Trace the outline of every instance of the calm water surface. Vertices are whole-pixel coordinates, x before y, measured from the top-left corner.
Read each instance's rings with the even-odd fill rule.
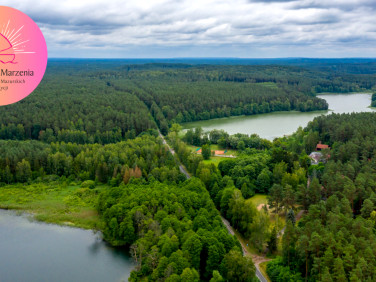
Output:
[[[329,111],[321,111],[305,113],[299,112],[279,112],[249,116],[244,116],[225,118],[187,123],[183,125],[185,129],[193,128],[201,126],[205,132],[215,129],[222,129],[230,134],[241,133],[249,134],[256,133],[263,138],[271,140],[277,137],[291,134],[296,131],[299,126],[304,127],[317,116],[333,113],[344,113],[359,112],[374,111],[374,109],[369,108],[371,101],[371,94],[326,94],[317,96],[326,100],[329,105]]]
[[[18,216],[13,212],[0,210],[0,278],[1,282],[66,281],[72,282],[99,281],[111,282],[118,281],[127,281],[133,266],[131,259],[127,253],[110,247],[91,231],[80,229],[47,224],[29,221],[26,216]]]

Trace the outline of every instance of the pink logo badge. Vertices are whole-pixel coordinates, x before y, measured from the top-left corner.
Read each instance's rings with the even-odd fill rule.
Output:
[[[10,7],[0,6],[0,105],[8,105],[20,101],[29,95],[38,86],[44,75],[47,64],[47,46],[43,35],[36,23],[29,17],[23,13]]]

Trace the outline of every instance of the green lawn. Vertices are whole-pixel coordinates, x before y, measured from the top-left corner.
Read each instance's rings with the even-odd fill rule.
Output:
[[[247,201],[251,202],[255,205],[256,209],[259,205],[263,204],[267,204],[267,195],[263,194],[256,194],[256,195],[246,200]],[[278,226],[277,230],[281,230],[285,225],[286,221],[285,217],[284,212],[281,212],[278,217]],[[277,222],[277,217],[273,210],[269,210],[270,220],[272,224],[272,228]]]
[[[198,148],[202,148],[199,146],[195,146],[186,144],[187,148],[193,152],[195,152]],[[237,151],[236,150],[228,149],[225,155],[231,155],[235,156],[237,155]],[[220,150],[222,151],[226,149],[219,148],[219,146],[215,144],[211,145],[210,146],[211,150]]]
[[[210,160],[204,160],[203,162],[206,164],[215,164],[217,167],[221,160],[227,159],[226,157],[212,156],[211,156]],[[187,147],[190,151],[195,152],[196,152],[199,147],[186,144]],[[237,155],[237,151],[235,150],[228,150],[225,155],[231,155],[235,156]],[[218,147],[218,145],[211,145],[211,150],[223,150]]]
[[[227,158],[217,157],[211,157],[210,160],[204,160],[203,163],[208,164],[212,164],[212,163],[216,165],[217,167],[219,163],[219,162],[224,159],[225,159]]]
[[[36,184],[28,185],[17,184],[13,185],[8,185],[0,188],[0,208],[5,209],[13,209],[27,212],[33,214],[36,220],[63,225],[67,225],[79,227],[87,229],[97,229],[101,227],[101,222],[95,207],[98,197],[99,190],[105,188],[102,186],[91,190],[87,188],[81,188],[78,186],[66,186],[59,184]]]
[[[257,207],[261,204],[267,204],[267,195],[263,194],[255,194],[254,196],[246,200],[246,201],[251,202]]]

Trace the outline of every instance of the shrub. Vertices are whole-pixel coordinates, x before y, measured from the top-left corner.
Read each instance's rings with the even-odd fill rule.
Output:
[[[95,187],[95,182],[92,180],[87,180],[81,183],[81,188],[87,188],[94,189]]]

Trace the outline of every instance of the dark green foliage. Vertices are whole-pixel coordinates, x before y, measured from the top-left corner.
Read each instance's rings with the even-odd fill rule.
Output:
[[[218,166],[219,170],[223,176],[228,175],[233,179],[235,186],[239,189],[243,188],[243,184],[247,184],[247,191],[250,187],[250,191],[246,193],[243,189],[246,195],[252,195],[252,191],[259,193],[263,193],[267,192],[270,188],[271,184],[271,180],[270,178],[271,174],[268,169],[268,165],[270,160],[269,154],[265,151],[258,151],[254,150],[250,152],[251,153],[235,159],[229,159],[221,161]]]
[[[342,64],[320,63],[307,69],[293,66],[223,66],[163,64],[125,65],[119,62],[51,62],[43,81],[34,94],[18,103],[4,107],[0,113],[0,140],[0,158],[0,185],[13,182],[52,181],[83,181],[81,186],[92,188],[98,183],[109,183],[112,187],[101,191],[98,210],[104,221],[103,234],[113,245],[128,246],[137,268],[131,274],[130,281],[254,281],[255,270],[251,260],[241,255],[239,243],[226,230],[215,207],[261,252],[268,245],[270,252],[276,251],[276,229],[270,234],[268,211],[259,211],[246,199],[256,193],[269,193],[269,202],[279,213],[283,208],[288,211],[300,204],[309,212],[297,225],[293,213],[289,211],[282,247],[282,258],[269,263],[267,271],[273,281],[299,281],[303,279],[330,281],[372,281],[376,279],[375,264],[376,176],[376,119],[373,113],[337,115],[316,118],[306,129],[300,129],[293,135],[270,142],[255,135],[236,134],[231,136],[217,129],[205,134],[201,128],[187,131],[183,141],[196,146],[203,146],[203,156],[192,153],[177,136],[180,129],[175,123],[223,117],[293,110],[304,111],[327,109],[326,101],[313,96],[320,92],[347,92],[371,89],[375,84],[374,64]],[[202,160],[210,155],[210,146],[204,144],[217,144],[222,148],[239,149],[238,158],[221,161],[218,166],[204,164]],[[196,178],[186,181],[176,165],[176,161],[158,137],[158,128],[169,140],[178,158]],[[310,166],[309,154],[320,140],[333,149],[323,152],[325,161],[315,166]],[[98,192],[99,188],[87,191]]]
[[[81,184],[81,188],[87,188],[94,189],[95,187],[95,182],[92,180],[85,180],[87,181],[83,181]]]
[[[116,90],[112,87],[107,85],[105,80],[93,74],[80,73],[81,68],[76,68],[72,73],[63,68],[59,69],[53,67],[48,69],[42,83],[31,96],[17,103],[3,107],[0,113],[0,139],[15,139],[19,140],[30,139],[37,139],[48,143],[58,141],[81,143],[99,143],[104,144],[117,142],[125,139],[132,138],[144,131],[156,127],[144,103],[135,95],[130,92]]]
[[[250,278],[254,277],[253,263],[240,256],[236,262],[230,263],[228,254],[234,252],[233,248],[239,249],[234,237],[228,234],[212,202],[208,193],[198,179],[192,179],[179,186],[161,184],[156,182],[146,185],[131,184],[126,186],[117,187],[101,192],[98,208],[103,217],[105,224],[103,232],[105,239],[115,245],[128,245],[137,265],[131,276],[131,281],[136,281],[145,276],[154,281],[160,278],[177,279],[189,279],[183,281],[198,281],[200,275],[201,279],[208,280],[212,277],[214,271],[220,271],[224,277],[240,268],[244,269]],[[225,262],[219,267],[224,260]]]
[[[21,182],[26,182],[31,179],[32,173],[31,169],[30,164],[27,160],[23,159],[22,161],[17,163],[15,174],[16,178],[16,181]]]
[[[156,78],[149,81],[144,80],[137,84],[154,99],[162,110],[165,118],[177,122],[185,122],[215,118],[226,117],[234,115],[248,115],[278,111],[286,111],[290,110],[309,111],[321,109],[327,109],[327,105],[325,101],[314,97],[310,97],[292,89],[288,91],[278,87],[272,88],[256,83],[212,81],[173,81],[163,76],[168,75],[168,71],[166,74],[162,73]],[[182,72],[178,71],[177,75],[185,79]],[[115,85],[119,85],[124,82],[113,81]]]
[[[376,107],[376,93],[374,93],[372,94],[371,107]]]
[[[278,258],[272,261],[267,264],[267,268],[266,270],[269,277],[273,282],[276,281],[287,282],[292,281],[296,282],[303,281],[303,277],[302,279],[300,273],[293,273],[288,267],[283,265],[282,259],[283,258],[279,257]]]
[[[317,70],[286,66],[203,66],[168,64],[125,65],[121,62],[111,62],[77,61],[68,63],[51,60],[43,81],[32,96],[18,103],[4,107],[0,114],[0,139],[37,139],[48,143],[58,141],[81,143],[112,143],[126,139],[133,138],[144,131],[158,126],[162,133],[166,135],[170,124],[238,115],[248,115],[278,111],[287,111],[291,110],[306,111],[327,109],[328,105],[324,100],[314,97],[314,93],[327,92],[348,92],[371,88],[374,84],[375,78],[370,70],[367,76],[355,73],[346,73],[350,68],[344,68],[333,75],[331,67],[339,67],[327,64],[324,69]],[[365,63],[362,68],[372,68]],[[243,142],[239,147],[243,150]],[[250,147],[244,142],[245,148]],[[218,144],[224,143],[218,139]]]
[[[253,149],[268,149],[272,146],[271,142],[265,139],[260,138],[257,134],[253,134],[249,136],[246,134],[239,134],[230,135],[222,130],[218,130],[214,129],[207,134],[203,134],[202,128],[198,127],[193,130],[191,129],[188,130],[182,140],[191,145],[198,146],[205,144],[209,141],[213,144],[218,144],[220,148],[227,149],[235,149],[243,151],[247,148]]]
[[[32,179],[39,178],[41,181],[45,174],[77,178],[80,180],[96,180],[99,182],[106,183],[110,181],[117,185],[124,180],[127,184],[131,177],[139,177],[137,173],[147,179],[153,178],[162,181],[177,182],[184,181],[185,177],[180,174],[172,156],[157,138],[147,135],[135,139],[112,144],[103,145],[99,144],[86,144],[86,145],[59,143],[46,144],[35,140],[27,141],[0,140],[0,172],[1,182],[10,183],[13,179],[18,182],[26,182]],[[124,178],[128,175],[127,182]]]
[[[255,276],[255,268],[250,257],[244,256],[240,251],[231,250],[224,258],[221,265],[222,272],[224,277],[229,281],[234,281],[255,282],[259,280]]]
[[[274,209],[276,214],[278,214],[280,211],[283,204],[284,199],[283,188],[282,186],[278,184],[274,184],[271,188],[269,192],[268,199],[268,204],[272,210],[273,209]]]
[[[288,209],[290,210],[288,211],[286,220],[290,221],[292,224],[293,225],[295,225],[296,221],[295,215],[293,210],[292,209]]]
[[[277,231],[275,226],[274,226],[271,233],[270,238],[268,242],[268,249],[269,253],[273,254],[277,249],[277,239],[278,241],[277,235]]]
[[[376,115],[372,113],[360,113],[358,114],[333,114],[328,116],[316,118],[305,130],[310,135],[316,133],[320,140],[331,146],[329,160],[325,165],[319,178],[313,178],[308,188],[299,186],[299,200],[308,211],[296,227],[288,221],[283,240],[283,258],[279,273],[285,268],[294,272],[298,272],[312,280],[333,281],[374,281],[376,277],[375,264],[376,251],[375,219],[371,214],[375,214],[376,172],[375,158],[376,146]],[[304,139],[295,135],[295,143],[299,139]],[[276,278],[272,281],[283,281]],[[275,271],[269,275],[277,275]],[[315,170],[309,170],[312,174]]]
[[[211,155],[211,152],[210,145],[206,144],[202,146],[202,155],[204,160],[209,160]]]

